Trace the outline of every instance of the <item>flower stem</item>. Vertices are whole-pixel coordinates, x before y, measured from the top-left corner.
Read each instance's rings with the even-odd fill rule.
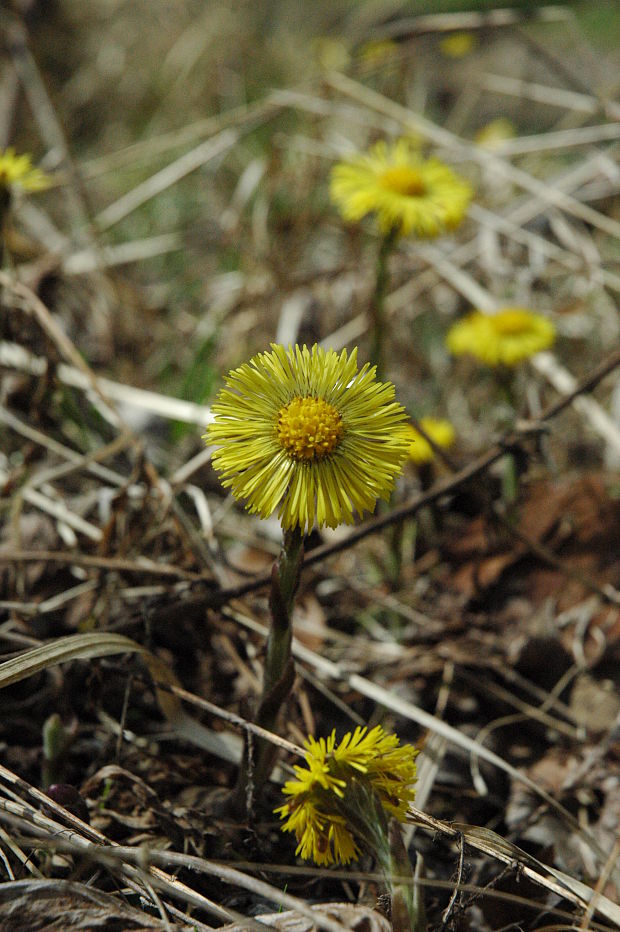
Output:
[[[271,731],[275,730],[279,713],[292,688],[295,674],[291,650],[292,636],[291,618],[294,600],[299,584],[304,538],[299,527],[285,532],[282,548],[278,560],[273,566],[271,589],[269,601],[271,620],[267,639],[261,698],[254,719],[256,724]],[[255,739],[254,747],[248,746],[242,761],[232,806],[236,811],[249,810],[255,787],[261,787],[269,777],[277,748],[265,739]]]
[[[397,239],[398,229],[394,227],[383,237],[377,259],[375,288],[371,304],[371,310],[373,330],[371,352],[371,360],[376,366],[378,380],[383,380],[385,375],[385,333],[386,329],[385,310],[385,299],[389,277],[388,272],[388,261]]]
[[[519,488],[519,471],[516,456],[509,451],[504,459],[501,479],[502,499],[505,507],[509,513],[513,511],[517,501]],[[502,396],[510,412],[509,418],[507,418],[507,427],[511,426],[518,414],[519,409],[518,402],[518,394],[516,388],[516,377],[514,371],[508,367],[502,366],[497,369],[497,381]]]
[[[424,932],[426,925],[423,902],[416,892],[416,887],[410,860],[402,838],[400,826],[395,819],[391,819],[388,832],[390,849],[389,868],[385,872],[387,882],[391,892],[392,906],[391,911],[392,927],[395,932]]]
[[[9,215],[11,203],[11,194],[9,188],[0,184],[0,268],[3,267],[5,258],[5,247],[7,232]]]
[[[291,618],[294,599],[299,584],[301,561],[303,550],[303,536],[298,527],[285,532],[282,549],[277,562],[272,569],[272,582],[269,602],[271,617],[271,624],[267,644],[264,675],[263,700],[280,681],[288,663],[292,663],[291,652],[292,631]]]

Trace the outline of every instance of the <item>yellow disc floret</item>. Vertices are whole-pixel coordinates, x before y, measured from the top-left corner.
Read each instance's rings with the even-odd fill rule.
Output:
[[[525,309],[515,308],[508,308],[497,314],[493,322],[496,332],[502,336],[511,336],[527,334],[533,331],[533,318],[531,312]]]
[[[385,170],[379,178],[379,184],[386,189],[400,195],[411,197],[423,197],[426,193],[427,189],[421,171],[404,165],[391,167]]]
[[[342,437],[344,432],[341,415],[334,407],[321,398],[309,397],[304,398],[298,397],[282,408],[279,414],[277,427],[278,439],[284,450],[297,461],[309,462],[315,459],[321,459],[334,451]]]

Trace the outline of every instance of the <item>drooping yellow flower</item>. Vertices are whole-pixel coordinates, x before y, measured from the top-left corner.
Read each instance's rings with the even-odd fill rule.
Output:
[[[543,316],[527,309],[509,306],[493,314],[486,314],[480,311],[474,311],[452,326],[446,337],[446,346],[453,355],[469,354],[491,366],[513,366],[552,345],[555,338],[555,328],[552,322]]]
[[[424,161],[414,150],[409,140],[401,139],[395,143],[378,142],[367,152],[333,167],[329,194],[346,221],[355,222],[372,213],[376,214],[381,232],[387,234],[394,230],[403,235],[414,234],[421,238],[432,238],[456,228],[462,221],[473,193],[470,185],[435,157]]]
[[[440,448],[447,449],[455,442],[455,431],[453,426],[448,420],[426,417],[419,420],[419,425],[425,432]],[[435,453],[428,441],[413,425],[409,425],[410,438],[411,442],[409,450],[409,460],[419,465],[430,462],[434,459]]]
[[[32,166],[31,157],[27,154],[17,155],[11,146],[0,153],[0,188],[5,190],[18,189],[28,192],[40,191],[48,188],[51,182],[48,176],[41,170]]]
[[[335,731],[326,739],[309,737],[306,742],[306,767],[294,766],[297,779],[285,782],[283,793],[291,798],[275,810],[285,822],[281,827],[284,832],[295,832],[298,843],[296,853],[305,859],[313,859],[317,864],[346,863],[358,858],[361,851],[360,846],[377,837],[376,811],[367,805],[371,798],[386,812],[404,823],[410,802],[415,798],[416,765],[415,761],[418,751],[411,745],[401,745],[396,734],[386,734],[380,725],[371,730],[358,726],[353,733],[347,733],[336,747]]]
[[[283,528],[311,529],[313,525],[334,527],[354,520],[353,513],[373,510],[378,498],[388,498],[407,455],[408,445],[404,408],[394,401],[394,385],[376,381],[374,368],[367,363],[358,371],[356,348],[350,353],[305,346],[285,347],[272,343],[270,352],[260,353],[240,367],[230,372],[212,408],[215,420],[207,429],[204,440],[219,447],[211,458],[224,486],[229,487],[236,498],[246,501],[246,508],[264,519],[277,510]]]

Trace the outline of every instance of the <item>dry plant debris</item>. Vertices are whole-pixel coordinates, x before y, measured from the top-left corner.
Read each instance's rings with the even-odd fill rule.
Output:
[[[345,866],[302,862],[273,809],[286,809],[307,736],[330,741],[380,726],[418,751],[415,793],[404,829],[420,930],[620,929],[620,414],[618,45],[620,15],[614,4],[411,15],[381,4],[313,4],[306,16],[289,0],[238,7],[153,0],[147,4],[11,1],[0,10],[0,237],[0,897],[0,929],[404,929],[368,852],[346,847]],[[259,519],[225,496],[200,435],[215,422],[211,408],[225,375],[272,345],[317,345],[317,358],[358,346],[360,364],[373,359],[409,415],[408,436],[425,449],[407,461],[388,502],[350,528],[316,528],[308,534],[292,621],[296,677],[284,711],[270,731],[250,713],[261,693],[271,571],[282,534],[277,518]],[[475,309],[484,329],[502,307],[516,309],[545,322],[543,352],[467,354],[451,357],[445,338]],[[347,186],[371,165],[374,200],[340,218],[330,199],[331,171],[348,165]],[[242,814],[226,805],[242,759],[265,741],[278,759],[271,781],[247,775]],[[446,214],[428,242],[418,210],[427,201]],[[459,185],[458,221],[443,201]],[[449,180],[433,201],[425,184]],[[416,222],[393,225],[415,206]]]

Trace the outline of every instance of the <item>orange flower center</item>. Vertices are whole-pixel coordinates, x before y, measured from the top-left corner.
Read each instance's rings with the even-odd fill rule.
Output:
[[[341,415],[334,407],[322,399],[311,397],[296,397],[279,411],[277,429],[278,439],[282,448],[295,460],[305,462],[323,458],[333,452],[342,438],[344,431]]]
[[[426,193],[426,185],[420,171],[414,168],[407,166],[394,166],[383,171],[380,177],[379,182],[382,187],[394,193],[405,196],[412,197],[423,197]]]

